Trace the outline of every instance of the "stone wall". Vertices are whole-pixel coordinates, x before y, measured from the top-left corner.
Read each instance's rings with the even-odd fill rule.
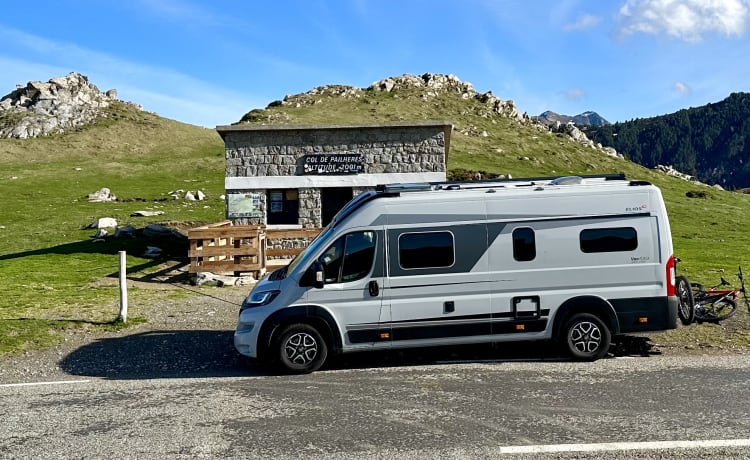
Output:
[[[444,130],[431,126],[422,127],[335,129],[320,128],[315,130],[280,129],[264,131],[237,131],[225,136],[226,154],[226,177],[289,176],[301,174],[303,156],[321,153],[362,153],[365,163],[365,173],[446,172],[446,142]]]
[[[298,189],[299,207],[299,224],[306,228],[322,227],[322,203],[320,189]]]
[[[446,168],[446,153],[449,148],[452,126],[446,122],[416,122],[361,126],[309,126],[301,127],[279,126],[240,125],[217,128],[225,143],[226,161],[225,178],[242,181],[227,187],[227,193],[244,192],[261,193],[260,217],[231,219],[237,225],[261,225],[266,223],[267,193],[270,189],[294,188],[298,190],[298,225],[308,228],[322,226],[322,203],[320,191],[322,187],[351,187],[355,195],[374,188],[373,180],[404,181],[408,182],[422,174],[430,174],[445,178]],[[350,154],[362,155],[363,169],[359,174],[324,175],[304,174],[305,156],[321,154]],[[260,183],[259,178],[268,179]]]

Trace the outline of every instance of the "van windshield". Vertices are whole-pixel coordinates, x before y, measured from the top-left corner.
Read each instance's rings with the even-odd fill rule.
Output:
[[[328,241],[329,235],[333,232],[333,228],[346,218],[356,209],[366,202],[377,196],[377,193],[373,191],[366,191],[356,196],[337,213],[332,220],[305,249],[292,260],[288,266],[284,268],[283,277],[294,271],[301,263],[304,268],[311,263],[310,255],[316,253],[324,242]]]
[[[294,258],[287,268],[287,274],[293,272],[302,262],[302,266],[306,266],[310,263],[309,260],[312,254],[316,253],[320,247],[322,245],[328,240],[328,236],[333,232],[333,226],[329,225],[320,233],[316,237],[305,249]]]

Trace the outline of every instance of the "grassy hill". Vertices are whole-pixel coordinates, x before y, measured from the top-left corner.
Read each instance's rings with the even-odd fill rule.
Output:
[[[128,250],[129,274],[137,275],[160,269],[152,260],[139,258],[145,249],[144,241],[123,239],[101,243],[90,242],[95,230],[81,228],[102,217],[114,217],[121,226],[129,224],[141,230],[149,222],[164,223],[184,221],[213,222],[223,219],[224,203],[218,197],[223,194],[224,160],[223,142],[215,131],[167,120],[125,104],[116,104],[95,124],[63,135],[22,140],[0,139],[0,150],[0,235],[0,352],[44,345],[60,337],[48,331],[69,327],[109,326],[118,314],[119,290],[116,283],[101,283],[102,278],[118,272],[118,250]],[[158,297],[177,295],[174,291],[133,289],[130,294],[137,321],[138,305]],[[208,197],[207,201],[193,202],[173,199],[166,194],[179,189],[204,191]],[[88,203],[87,196],[103,187],[109,187],[121,201],[105,203]],[[137,210],[159,210],[165,213],[155,218],[129,217]]]
[[[0,288],[0,353],[42,346],[61,337],[55,331],[64,328],[115,327],[119,291],[115,282],[101,282],[117,272],[117,250],[128,249],[129,275],[148,274],[163,268],[157,262],[139,257],[146,246],[141,240],[112,240],[105,243],[91,243],[92,229],[80,229],[100,217],[115,217],[119,223],[142,228],[148,223],[213,222],[224,219],[224,202],[218,198],[224,191],[224,146],[215,131],[167,120],[117,103],[99,123],[63,135],[29,140],[0,140],[0,227]],[[355,124],[383,121],[446,120],[455,124],[447,164],[451,172],[482,171],[486,174],[510,174],[514,177],[626,172],[627,177],[651,181],[662,188],[671,220],[676,253],[684,260],[679,269],[691,278],[709,284],[718,278],[718,268],[733,274],[739,264],[750,268],[747,229],[750,196],[717,190],[672,178],[540,129],[532,123],[520,123],[488,110],[486,103],[449,91],[428,92],[423,88],[403,88],[396,91],[340,91],[346,87],[331,87],[327,90],[293,96],[266,109],[250,111],[243,119],[252,123],[320,124],[327,123]],[[159,299],[191,295],[187,290],[147,288],[131,289],[130,303],[135,319]],[[167,193],[177,189],[202,190],[210,197],[204,203],[169,199]],[[89,203],[85,197],[103,187],[109,187],[121,200],[110,203]],[[164,215],[148,218],[129,217],[136,210],[161,210]],[[740,339],[750,344],[750,335]],[[675,333],[687,334],[687,327]]]

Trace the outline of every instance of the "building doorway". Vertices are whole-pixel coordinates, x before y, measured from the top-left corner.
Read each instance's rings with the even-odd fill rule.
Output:
[[[347,203],[353,198],[353,191],[352,187],[328,187],[321,189],[321,200],[322,222],[322,226],[326,226],[330,223],[337,212]]]

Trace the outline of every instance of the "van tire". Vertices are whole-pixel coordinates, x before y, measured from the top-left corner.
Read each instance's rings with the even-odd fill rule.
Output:
[[[565,324],[562,330],[561,341],[566,347],[568,352],[574,359],[582,361],[592,361],[604,357],[609,350],[611,342],[611,333],[608,327],[598,316],[588,313],[579,313],[572,316]]]
[[[273,352],[276,356],[276,362],[282,370],[288,373],[300,374],[309,373],[320,369],[325,362],[328,354],[328,345],[316,328],[308,324],[302,323],[289,324],[282,329],[274,343]]]

